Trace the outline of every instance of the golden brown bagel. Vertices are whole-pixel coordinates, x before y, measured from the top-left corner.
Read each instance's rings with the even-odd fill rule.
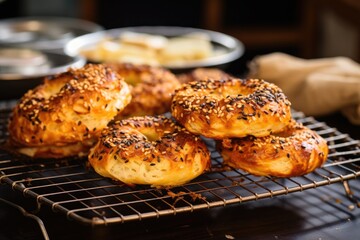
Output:
[[[113,123],[109,128],[104,130],[102,136],[97,144],[91,150],[89,157],[89,161],[96,172],[103,176],[122,181],[127,184],[147,184],[158,187],[163,186],[173,186],[180,185],[189,181],[201,174],[210,167],[210,156],[205,144],[200,138],[190,133],[168,118],[162,117],[154,117],[146,116],[144,117],[135,117]]]
[[[76,155],[84,155],[94,143],[103,128],[130,102],[131,98],[130,90],[125,82],[114,72],[109,68],[99,65],[95,65],[89,64],[82,68],[78,69],[71,69],[68,71],[45,79],[44,83],[34,89],[27,92],[21,99],[13,111],[11,120],[9,124],[10,142],[19,152],[32,157],[53,157],[57,158]]]
[[[328,149],[326,141],[315,132],[300,124],[293,121],[290,125],[285,128],[282,132],[258,138],[251,136],[243,138],[225,139],[218,145],[225,164],[235,168],[241,169],[255,175],[264,176],[287,177],[291,177],[303,175],[311,172],[322,165],[326,161],[328,153]]]
[[[211,79],[188,83],[175,91],[172,103],[171,110],[173,117],[177,120],[190,132],[203,135],[210,138],[219,139],[237,137],[243,137],[248,135],[261,136],[265,136],[273,132],[279,132],[288,124],[291,118],[290,103],[280,88],[270,83],[256,79],[250,79],[242,80],[233,78],[229,79],[215,80]]]
[[[178,80],[182,83],[186,83],[194,81],[204,80],[211,79],[226,79],[231,77],[232,76],[228,74],[219,69],[215,68],[197,68],[188,73],[184,73],[180,74],[177,75]]]
[[[170,110],[172,95],[176,89],[180,87],[180,83],[174,75],[166,69],[157,67],[153,67],[146,65],[136,65],[128,63],[114,63],[107,65],[110,67],[123,77],[128,84],[132,86],[131,95],[132,93],[132,99],[130,103],[117,117],[117,119],[122,119],[134,116],[156,115],[165,113]]]

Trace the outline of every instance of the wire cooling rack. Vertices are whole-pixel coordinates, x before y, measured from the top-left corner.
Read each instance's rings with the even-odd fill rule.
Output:
[[[345,181],[360,176],[360,150],[359,141],[351,139],[348,135],[342,133],[311,117],[305,117],[301,112],[293,112],[294,118],[319,134],[328,141],[330,152],[326,163],[314,172],[301,177],[283,178],[257,177],[236,169],[224,169],[221,164],[222,160],[219,154],[215,149],[215,143],[211,140],[205,140],[211,153],[213,166],[211,171],[182,186],[170,189],[156,189],[145,186],[130,187],[100,176],[87,166],[85,159],[45,160],[32,160],[12,155],[4,150],[0,150],[0,183],[6,183],[15,190],[22,192],[24,196],[36,199],[39,208],[44,204],[50,206],[53,211],[63,213],[70,219],[89,225],[103,225],[152,218],[157,218],[167,215],[175,215],[182,212],[190,212],[203,209],[250,201],[282,195],[339,182],[348,183]],[[8,134],[6,128],[11,106],[0,106],[0,142],[5,143]],[[351,198],[351,190],[345,191]]]

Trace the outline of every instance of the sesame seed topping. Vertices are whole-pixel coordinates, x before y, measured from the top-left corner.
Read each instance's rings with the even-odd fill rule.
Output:
[[[257,79],[243,79],[229,78],[227,79],[220,79],[216,80],[212,79],[201,80],[188,83],[177,89],[173,97],[172,114],[176,120],[190,128],[190,123],[203,119],[211,127],[219,126],[224,129],[232,125],[236,126],[237,123],[242,124],[259,123],[265,121],[271,117],[277,121],[285,121],[290,115],[290,109],[286,104],[288,101],[285,95],[276,85]],[[193,131],[202,134],[206,133],[208,129],[203,129]],[[226,121],[222,120],[225,116]],[[209,126],[203,125],[204,128]]]

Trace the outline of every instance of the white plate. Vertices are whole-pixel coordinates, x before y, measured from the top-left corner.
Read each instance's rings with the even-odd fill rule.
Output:
[[[88,34],[78,37],[68,42],[65,47],[65,53],[71,56],[76,56],[80,55],[81,50],[94,46],[102,40],[109,38],[117,39],[122,32],[131,32],[161,35],[167,37],[175,37],[185,35],[190,33],[199,32],[207,35],[208,36],[215,51],[221,51],[223,54],[213,56],[202,60],[190,61],[180,65],[165,65],[164,67],[174,70],[182,70],[203,67],[220,67],[233,61],[241,57],[244,51],[244,46],[240,41],[228,35],[218,32],[193,28],[161,26],[141,26],[137,27],[133,27],[114,29]]]

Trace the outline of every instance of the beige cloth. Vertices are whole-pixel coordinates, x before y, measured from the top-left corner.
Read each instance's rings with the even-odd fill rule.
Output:
[[[291,102],[294,109],[302,111],[308,115],[318,116],[325,115],[340,110],[353,124],[360,124],[360,65],[350,59],[343,57],[328,58],[308,60],[298,58],[282,53],[271,53],[273,54],[264,55],[257,57],[250,63],[250,70],[249,77],[256,78],[261,78],[267,81],[272,82],[279,86],[285,93]]]

